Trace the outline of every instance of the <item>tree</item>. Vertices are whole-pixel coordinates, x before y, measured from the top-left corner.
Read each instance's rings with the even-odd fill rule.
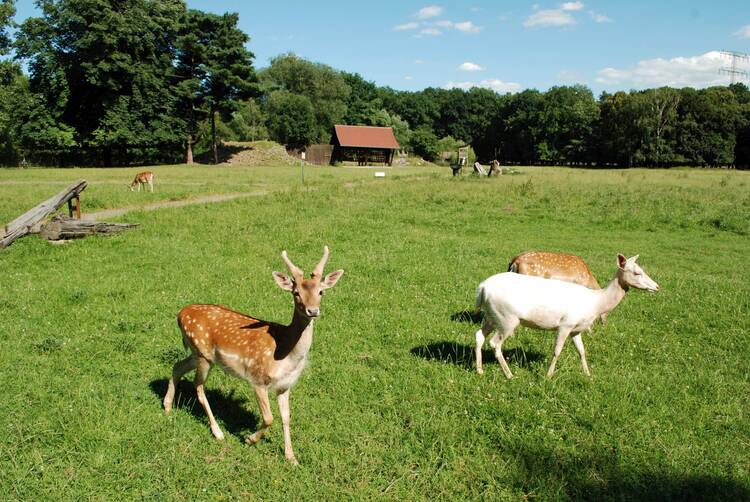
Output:
[[[267,103],[268,130],[271,138],[280,143],[296,146],[302,146],[310,144],[316,141],[317,135],[314,109],[311,100],[305,96],[291,93],[287,91],[274,91],[269,97]]]
[[[738,110],[739,116],[736,125],[735,138],[736,136],[735,157],[735,165],[739,168],[750,168],[750,89],[744,84],[738,83],[729,87],[735,95],[738,105]]]
[[[674,159],[674,150],[673,135],[677,121],[677,109],[680,102],[680,94],[674,89],[666,87],[636,93],[635,97],[638,108],[638,116],[637,123],[643,134],[644,141],[636,154],[639,161],[651,166],[661,166],[671,163]]]
[[[216,132],[216,112],[228,120],[230,115],[238,109],[238,101],[258,94],[257,80],[252,64],[253,54],[244,47],[250,38],[237,27],[239,18],[237,14],[215,15],[196,10],[188,10],[181,18],[179,33],[176,43],[177,51],[176,75],[178,79],[179,107],[187,124],[186,147],[186,163],[193,163],[192,149],[198,120],[208,114],[211,125],[211,146],[214,163],[218,163]]]
[[[429,127],[423,126],[415,130],[411,136],[410,145],[414,153],[422,157],[427,160],[433,160],[439,155],[438,144],[438,139]]]
[[[29,62],[31,91],[42,95],[48,112],[60,130],[73,129],[77,144],[93,151],[103,164],[112,165],[114,151],[123,152],[128,148],[168,147],[177,143],[183,128],[180,120],[174,117],[174,95],[172,91],[172,46],[176,33],[178,16],[185,8],[180,0],[151,1],[147,0],[39,0],[43,17],[27,19],[22,25],[15,46],[19,57]]]
[[[588,150],[591,143],[593,128],[599,114],[599,109],[591,91],[584,85],[553,87],[545,93],[540,128],[544,152],[540,152],[540,160],[557,164],[566,163],[584,163],[590,158]]]
[[[267,139],[268,133],[265,123],[266,117],[258,103],[255,100],[251,99],[242,103],[237,111],[233,113],[232,118],[228,125],[233,132],[237,140],[242,141],[253,141]]]
[[[341,74],[350,91],[348,98],[346,101],[347,109],[346,114],[343,120],[346,124],[355,125],[376,125],[371,122],[372,117],[376,115],[382,108],[382,101],[378,96],[378,87],[373,83],[365,80],[358,74],[354,74],[343,72]]]
[[[347,110],[347,104],[351,91],[341,73],[328,66],[322,64],[309,62],[293,54],[284,54],[271,60],[271,65],[260,73],[259,77],[266,92],[281,90],[307,98],[310,102],[315,104],[314,111],[315,132],[310,141],[314,142],[327,142],[330,138],[335,124],[339,124],[344,120]]]

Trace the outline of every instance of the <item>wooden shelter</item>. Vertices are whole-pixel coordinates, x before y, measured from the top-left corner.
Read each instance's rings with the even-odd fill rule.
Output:
[[[356,126],[344,125],[335,125],[334,132],[331,142],[333,148],[332,162],[355,162],[359,165],[367,165],[375,163],[387,165],[392,165],[395,151],[400,148],[391,127]]]

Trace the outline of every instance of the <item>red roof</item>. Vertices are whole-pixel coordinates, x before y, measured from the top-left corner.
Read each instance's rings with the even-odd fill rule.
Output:
[[[391,127],[356,126],[342,125],[335,125],[335,134],[341,146],[350,147],[384,148],[389,149],[398,149],[399,145],[395,137]]]

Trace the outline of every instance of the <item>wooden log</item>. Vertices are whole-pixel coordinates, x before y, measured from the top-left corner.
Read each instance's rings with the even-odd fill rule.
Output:
[[[81,220],[58,215],[54,217],[48,222],[43,225],[40,230],[40,237],[51,241],[81,238],[92,235],[99,234],[115,234],[138,226],[138,224],[127,224],[100,222]]]
[[[79,180],[51,198],[45,201],[28,211],[9,223],[5,227],[5,234],[0,241],[0,249],[7,247],[17,239],[29,233],[34,226],[55,212],[62,206],[71,199],[79,197],[80,193],[86,188],[87,184],[86,180]]]

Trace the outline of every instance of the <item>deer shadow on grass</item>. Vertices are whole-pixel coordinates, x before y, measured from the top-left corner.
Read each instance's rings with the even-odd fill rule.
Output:
[[[453,364],[469,370],[475,370],[475,347],[461,344],[450,341],[442,341],[412,348],[410,351],[412,355],[423,358],[429,361],[439,361]],[[544,360],[543,354],[533,351],[526,351],[521,347],[502,350],[507,363],[528,369],[533,363]],[[482,363],[497,363],[493,349],[482,349]]]
[[[215,417],[225,431],[242,439],[247,435],[256,432],[259,421],[256,414],[248,410],[248,399],[241,396],[236,396],[234,389],[227,394],[209,388],[205,389],[206,396]],[[205,423],[209,435],[210,431],[207,417],[202,406],[198,401],[196,392],[192,382],[183,379],[178,383],[173,404],[173,409],[184,409],[190,412],[194,418]],[[148,385],[152,391],[159,399],[161,403],[166,393],[168,385],[168,379],[158,379],[153,381]]]
[[[506,438],[493,440],[500,455],[510,460],[513,467],[508,480],[510,484],[523,493],[534,493],[540,498],[551,497],[564,499],[601,501],[606,500],[680,500],[750,500],[750,483],[740,478],[697,471],[682,473],[656,463],[646,468],[630,464],[616,445],[601,443],[568,451],[537,443]]]

